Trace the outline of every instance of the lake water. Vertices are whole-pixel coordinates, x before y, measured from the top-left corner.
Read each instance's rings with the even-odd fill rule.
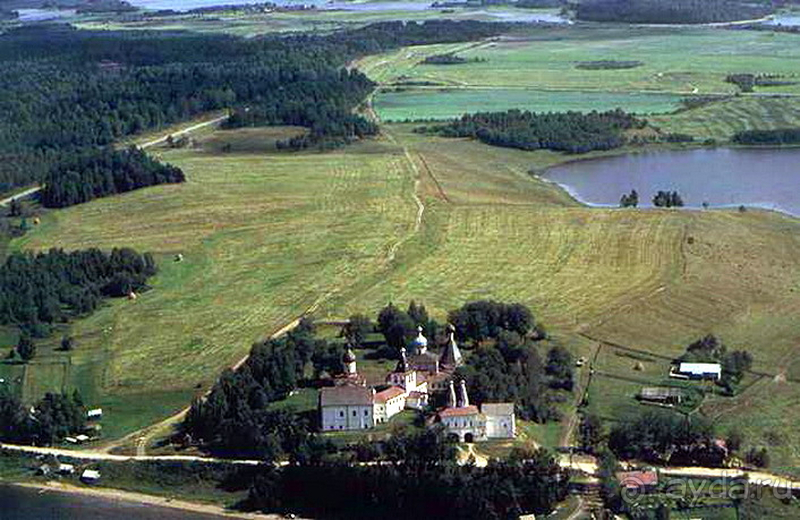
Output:
[[[649,206],[653,195],[660,190],[677,190],[688,207],[701,207],[704,201],[713,207],[746,205],[762,207],[800,216],[800,148],[774,149],[727,149],[721,148],[678,151],[660,151],[573,162],[554,167],[546,171],[543,177],[561,185],[580,201],[593,205],[617,206],[622,194],[636,188],[642,206]]]
[[[275,4],[283,6],[300,5],[314,5],[319,9],[330,10],[363,11],[363,12],[418,11],[428,10],[433,0],[352,1],[306,0],[270,0]],[[494,18],[505,21],[532,22],[567,23],[568,21],[560,16],[553,10],[493,9],[485,10],[463,9],[457,8],[453,12],[474,15],[483,15],[488,18]],[[197,8],[225,5],[245,5],[262,3],[266,0],[127,0],[134,6],[152,10],[165,10],[184,11]]]
[[[774,17],[767,22],[767,24],[772,25],[796,26],[800,26],[800,13],[791,13],[789,14],[779,14]]]
[[[0,520],[115,520],[119,519],[130,520],[222,520],[222,516],[186,512],[175,509],[147,506],[121,501],[74,495],[49,491],[41,493],[37,490],[0,485]]]
[[[18,17],[19,20],[25,22],[38,22],[70,17],[75,15],[76,11],[73,9],[17,9]]]

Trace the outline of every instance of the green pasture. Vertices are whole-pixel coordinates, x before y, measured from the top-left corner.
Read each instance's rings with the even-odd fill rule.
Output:
[[[800,98],[735,97],[675,114],[653,116],[648,118],[654,125],[666,132],[674,132],[692,135],[699,140],[713,139],[719,142],[726,141],[736,132],[753,129],[773,129],[790,128],[800,126]]]
[[[603,26],[575,26],[571,27],[519,29],[510,35],[479,42],[408,47],[397,51],[367,57],[357,62],[358,67],[384,87],[373,100],[375,111],[385,120],[448,118],[467,112],[516,108],[543,111],[583,110],[619,108],[642,114],[663,114],[650,117],[654,124],[667,131],[688,133],[702,139],[728,140],[735,131],[751,128],[775,128],[800,124],[800,85],[800,36],[793,34],[701,28],[670,28]],[[774,74],[799,84],[779,87],[757,87],[755,93],[736,96],[739,87],[724,81],[732,73]],[[680,99],[714,94],[731,98],[677,114],[665,114],[680,108]],[[587,70],[577,66],[586,61],[641,61],[643,65],[635,68],[612,70]],[[463,64],[431,65],[421,63],[427,56],[450,53],[472,60]]]
[[[370,76],[383,83],[429,82],[441,85],[479,86],[489,88],[524,87],[573,91],[633,93],[651,92],[687,95],[737,92],[738,88],[723,80],[730,73],[781,74],[791,80],[798,77],[800,58],[799,35],[751,31],[736,31],[711,28],[637,28],[618,26],[578,26],[559,28],[533,28],[519,31],[513,35],[461,46],[419,46],[365,58],[359,64]],[[641,61],[643,66],[622,70],[587,70],[576,67],[581,62],[603,60]],[[481,59],[461,64],[443,65],[420,64],[427,55],[455,52],[460,57]],[[756,92],[800,93],[800,85],[779,87],[759,87]]]
[[[587,209],[578,205],[561,190],[529,174],[569,158],[565,155],[494,148],[466,139],[447,139],[411,133],[412,125],[384,125],[384,136],[333,152],[278,153],[244,147],[259,140],[250,133],[220,131],[199,140],[195,148],[156,151],[161,157],[185,169],[187,184],[149,188],[49,213],[41,225],[11,246],[25,249],[131,246],[156,253],[160,268],[150,290],[135,301],[116,300],[71,327],[78,346],[69,356],[68,381],[55,381],[45,357],[29,366],[40,392],[48,385],[78,387],[95,403],[120,415],[105,428],[110,438],[137,429],[187,405],[191,396],[208,388],[220,371],[245,355],[251,344],[308,311],[323,319],[340,319],[358,311],[372,316],[388,302],[422,301],[438,320],[468,300],[487,298],[526,303],[553,334],[577,356],[590,356],[596,341],[613,342],[636,350],[637,359],[603,347],[594,368],[603,374],[593,378],[589,403],[602,415],[617,416],[644,407],[632,399],[644,382],[661,383],[669,370],[665,359],[679,355],[692,340],[713,331],[732,349],[744,348],[753,353],[757,371],[794,376],[800,367],[794,360],[800,337],[800,263],[800,232],[797,219],[766,212]],[[770,437],[788,469],[800,462],[792,447],[800,444],[796,420],[784,411],[800,398],[800,383],[776,383],[784,394],[781,408],[766,406],[771,395],[767,383],[756,381],[735,398],[710,397],[700,409],[726,427],[744,418],[772,418],[747,422],[752,443]],[[530,430],[538,443],[550,445],[560,432],[559,424]],[[386,374],[390,364],[363,360],[362,369],[376,379]],[[418,228],[414,189],[425,208]],[[219,142],[232,142],[234,153],[217,152]],[[308,408],[314,396],[303,394],[295,398]],[[641,372],[632,368],[643,357]],[[172,260],[179,251],[184,261]]]
[[[537,112],[600,111],[624,108],[630,112],[641,114],[673,112],[679,108],[681,97],[673,94],[658,94],[594,92],[546,91],[522,89],[445,88],[383,91],[375,95],[374,108],[383,121],[395,121],[425,119],[451,119],[466,113],[503,111],[511,109],[531,110]]]

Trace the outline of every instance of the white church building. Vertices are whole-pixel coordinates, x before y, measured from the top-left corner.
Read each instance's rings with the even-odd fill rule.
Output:
[[[381,391],[366,386],[365,380],[358,375],[355,355],[349,347],[343,359],[345,366],[345,375],[336,380],[336,386],[323,388],[320,393],[319,406],[322,431],[352,430],[367,429],[388,421],[392,417],[407,408],[421,410],[428,406],[428,385],[423,374],[412,368],[408,361],[405,349],[401,349],[401,357],[394,371],[387,376],[386,381],[389,386]],[[414,341],[420,341],[419,337]]]
[[[480,407],[470,404],[467,393],[465,381],[461,379],[458,395],[456,395],[455,385],[451,380],[449,386],[448,406],[438,413],[439,419],[448,433],[456,437],[462,442],[477,442],[492,439],[513,439],[516,434],[514,403],[485,403]]]
[[[452,376],[455,369],[463,363],[463,357],[455,339],[455,329],[450,325],[448,342],[440,357],[428,352],[428,342],[419,327],[417,336],[412,342],[417,354],[409,360],[405,348],[401,349],[400,358],[395,368],[386,378],[386,387],[380,390],[366,386],[366,380],[358,374],[355,354],[349,347],[344,356],[345,374],[335,380],[335,386],[321,389],[319,400],[319,407],[322,431],[357,430],[369,429],[386,422],[405,409],[424,410],[428,405],[430,392],[448,390],[448,405],[438,413],[438,418],[450,434],[457,436],[459,441],[470,442],[492,439],[507,439],[514,438],[516,431],[514,403],[484,403],[480,408],[469,403],[465,382],[460,382],[457,396]]]

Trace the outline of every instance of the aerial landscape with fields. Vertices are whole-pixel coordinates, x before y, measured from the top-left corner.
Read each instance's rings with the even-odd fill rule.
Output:
[[[456,519],[561,518],[797,518],[800,514],[800,47],[800,2],[793,0],[545,0],[234,2],[208,0],[0,0],[0,453],[0,519],[76,518],[408,518],[433,515]]]

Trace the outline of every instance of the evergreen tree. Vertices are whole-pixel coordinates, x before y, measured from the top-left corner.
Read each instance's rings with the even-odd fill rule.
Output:
[[[17,352],[23,361],[28,362],[33,359],[36,353],[36,348],[35,344],[29,335],[25,334],[22,334],[19,339],[16,348]]]

